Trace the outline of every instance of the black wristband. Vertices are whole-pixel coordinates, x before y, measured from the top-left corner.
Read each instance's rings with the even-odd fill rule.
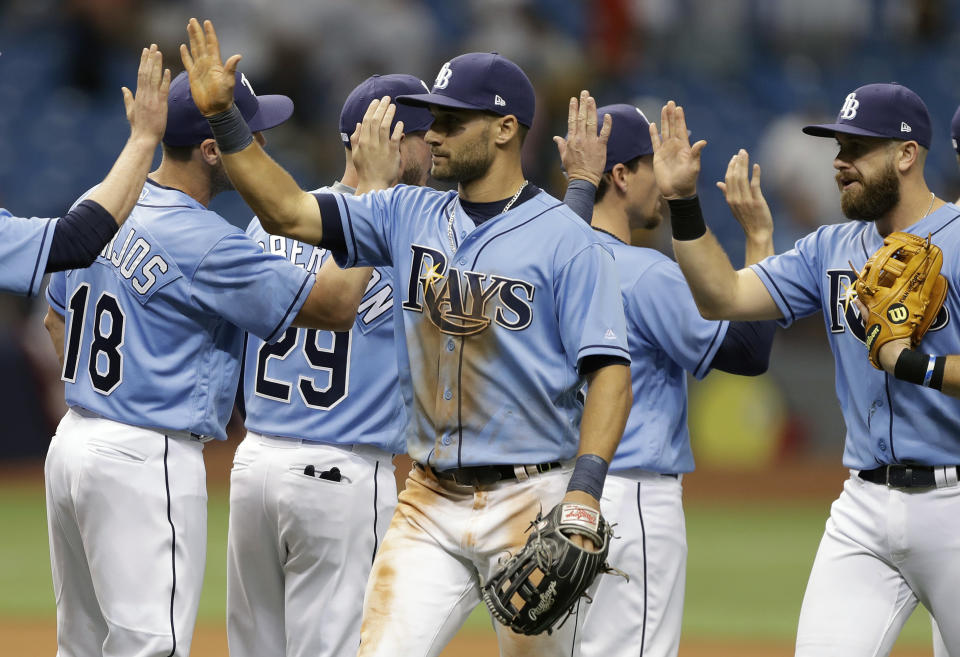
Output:
[[[253,136],[247,123],[236,104],[232,104],[230,109],[206,118],[222,155],[239,152],[248,146],[253,140]]]
[[[595,454],[583,454],[577,458],[573,473],[567,487],[568,492],[576,490],[584,491],[599,501],[602,495],[603,486],[609,465],[603,458]]]
[[[689,241],[702,237],[707,231],[698,197],[695,195],[689,198],[668,200],[671,217],[671,222],[673,238],[679,241]]]
[[[904,349],[900,354],[895,365],[894,373],[894,377],[898,379],[919,385],[923,385],[931,355],[909,349]]]
[[[932,375],[928,385],[931,388],[940,391],[942,388],[944,374],[947,357],[945,356],[940,356],[936,358]]]

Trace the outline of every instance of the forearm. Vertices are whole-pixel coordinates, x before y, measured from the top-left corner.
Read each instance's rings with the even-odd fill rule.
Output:
[[[51,308],[48,307],[47,313],[44,319],[44,325],[50,337],[62,371],[63,366],[64,348],[65,318]]]
[[[257,216],[265,230],[271,233],[286,236],[314,245],[319,244],[322,237],[322,228],[320,211],[313,195],[302,190],[293,177],[269,156],[256,141],[240,151],[220,156],[233,185]]]
[[[724,311],[732,305],[738,280],[738,275],[725,252],[713,234],[708,230],[703,236],[692,240],[673,240],[674,254],[684,276],[688,283],[697,306],[703,316],[708,319],[727,319]]]
[[[622,435],[632,403],[632,393],[629,366],[616,364],[603,367],[590,375],[581,426],[578,455],[593,454],[600,456],[608,463],[612,460]]]
[[[131,135],[107,176],[99,186],[88,195],[89,199],[98,203],[111,214],[118,225],[122,224],[134,207],[139,197],[151,166],[158,142],[153,137],[138,137]]]
[[[934,389],[953,397],[960,397],[960,355],[949,355],[943,356],[925,353],[907,348],[905,344],[892,344],[881,346],[880,362],[886,372],[898,379],[917,385]]]
[[[772,233],[764,233],[766,234],[748,235],[745,241],[745,266],[755,264],[774,254],[773,238]]]
[[[371,280],[372,268],[360,267],[349,269],[340,269],[332,258],[328,258],[316,276],[314,287],[293,323],[297,327],[345,331],[351,328],[355,320],[359,305]]]
[[[563,202],[587,223],[591,223],[597,186],[588,181],[580,179],[570,179],[563,201]]]

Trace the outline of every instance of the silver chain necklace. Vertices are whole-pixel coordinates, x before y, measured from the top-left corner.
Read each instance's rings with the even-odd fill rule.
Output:
[[[451,209],[448,215],[447,235],[452,252],[456,252],[457,248],[454,236],[454,228],[453,230],[455,215],[456,203],[451,206]],[[529,182],[525,179],[521,184],[514,195],[505,205],[503,209],[499,214],[506,214],[510,209],[518,199],[521,193]]]

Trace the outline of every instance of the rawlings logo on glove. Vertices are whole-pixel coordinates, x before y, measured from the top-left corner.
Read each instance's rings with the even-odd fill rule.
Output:
[[[518,633],[532,635],[548,632],[568,617],[577,601],[586,591],[598,574],[610,572],[627,576],[606,564],[612,530],[597,510],[577,504],[561,503],[553,508],[545,518],[540,513],[531,526],[533,530],[523,549],[509,559],[482,587],[482,596],[493,617]],[[579,534],[589,538],[599,549],[592,551],[581,548],[570,540],[570,534]]]
[[[870,363],[880,370],[879,350],[885,343],[909,336],[912,348],[919,343],[942,307],[947,291],[947,280],[939,273],[942,265],[942,253],[940,248],[931,243],[929,235],[926,239],[908,233],[893,232],[884,239],[884,245],[868,259],[854,284],[854,289],[859,300],[869,311],[864,320]]]

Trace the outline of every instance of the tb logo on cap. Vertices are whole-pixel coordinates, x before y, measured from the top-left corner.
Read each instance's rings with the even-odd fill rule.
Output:
[[[442,67],[438,74],[434,83],[434,87],[437,89],[445,89],[448,85],[453,72],[448,61]]]
[[[859,106],[859,102],[856,98],[855,92],[852,92],[846,96],[844,104],[841,109],[840,114],[840,118],[846,120],[851,120],[856,117]]]

